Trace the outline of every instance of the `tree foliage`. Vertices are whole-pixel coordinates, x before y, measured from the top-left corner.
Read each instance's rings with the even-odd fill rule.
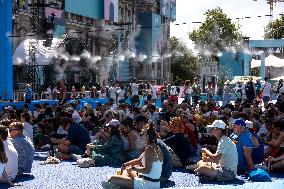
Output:
[[[284,17],[282,14],[281,18],[275,20],[267,25],[265,29],[265,38],[268,39],[279,39],[284,38]]]
[[[191,50],[189,49],[175,37],[170,38],[172,56],[171,59],[171,80],[177,83],[180,83],[186,80],[190,80],[193,81],[194,77],[198,76],[199,74],[199,68],[198,61],[197,57],[193,54]]]
[[[204,53],[208,51],[215,54],[221,51],[227,50],[227,48],[234,47],[240,43],[242,39],[242,36],[239,31],[239,26],[236,24],[231,22],[231,19],[225,14],[221,8],[216,8],[207,11],[204,15],[207,16],[205,20],[197,30],[193,30],[189,35],[189,37],[195,44],[200,53]]]

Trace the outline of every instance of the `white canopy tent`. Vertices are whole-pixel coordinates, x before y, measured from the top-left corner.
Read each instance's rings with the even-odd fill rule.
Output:
[[[284,59],[281,59],[277,57],[272,54],[269,55],[269,56],[265,58],[265,66],[268,67],[284,67]],[[255,60],[253,59],[251,63],[251,68],[261,67],[261,60]]]
[[[281,76],[276,78],[270,79],[274,81],[279,81],[280,79],[284,80],[284,76]]]
[[[53,38],[52,44],[51,47],[45,47],[43,44],[44,41],[43,40],[39,40],[38,42],[39,44],[36,55],[36,58],[38,65],[44,66],[42,65],[47,65],[51,64],[51,62],[56,53],[55,50],[62,40],[62,39]],[[36,40],[34,39],[26,39],[20,43],[13,54],[12,61],[13,61],[13,65],[27,64],[29,60],[29,47],[30,43],[36,43]]]

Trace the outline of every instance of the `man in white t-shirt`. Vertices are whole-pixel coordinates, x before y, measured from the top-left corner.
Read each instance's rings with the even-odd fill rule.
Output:
[[[6,127],[2,126],[0,126],[0,135],[2,139],[4,146],[5,152],[7,156],[8,160],[8,162],[4,164],[6,172],[7,172],[9,178],[13,181],[17,175],[18,171],[18,154],[11,141],[9,140],[7,140],[8,134],[8,130]],[[0,183],[6,182],[6,180],[3,176],[0,176]]]
[[[121,103],[125,103],[125,99],[126,101],[125,96],[125,92],[123,84],[117,92],[118,94],[118,102]]]
[[[264,106],[266,109],[266,105],[267,107],[269,100],[270,102],[270,99],[272,92],[271,84],[269,82],[269,78],[267,77],[264,78],[265,82],[266,83],[263,83],[261,87],[263,100]]]
[[[52,92],[51,87],[50,85],[47,89],[46,94],[46,99],[50,100],[51,98],[52,100]]]
[[[218,139],[218,145],[216,153],[212,154],[208,149],[204,148],[202,150],[202,160],[197,164],[198,166],[194,171],[211,179],[215,179],[219,181],[225,181],[234,180],[237,174],[238,158],[237,149],[234,143],[226,135],[226,124],[221,120],[215,120],[212,124],[207,127],[211,129],[211,133]]]
[[[116,96],[117,90],[114,83],[113,83],[111,87],[110,86],[109,91],[110,99],[111,97],[114,101],[115,104],[116,102]]]
[[[155,85],[155,81],[151,81],[151,87],[152,97],[152,101],[155,103],[157,99],[157,89]]]
[[[138,88],[138,86],[136,82],[136,79],[133,79],[133,83],[131,85],[132,97],[131,101],[133,106],[134,105],[136,107],[138,107],[139,103]]]

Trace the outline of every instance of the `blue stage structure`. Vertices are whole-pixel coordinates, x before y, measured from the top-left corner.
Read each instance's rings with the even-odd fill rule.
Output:
[[[0,69],[0,95],[2,99],[7,100],[12,99],[13,95],[12,73],[12,38],[7,37],[12,34],[12,0],[1,0],[0,3]]]

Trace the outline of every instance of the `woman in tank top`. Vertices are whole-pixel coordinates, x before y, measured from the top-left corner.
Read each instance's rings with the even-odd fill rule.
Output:
[[[160,148],[156,143],[158,134],[156,133],[154,125],[152,123],[147,125],[146,130],[142,133],[144,133],[146,146],[145,150],[138,159],[133,160],[123,164],[121,170],[122,175],[111,176],[108,182],[103,182],[102,184],[104,188],[110,188],[121,187],[139,189],[156,189],[160,188],[160,180],[162,169],[163,159],[163,155]]]

